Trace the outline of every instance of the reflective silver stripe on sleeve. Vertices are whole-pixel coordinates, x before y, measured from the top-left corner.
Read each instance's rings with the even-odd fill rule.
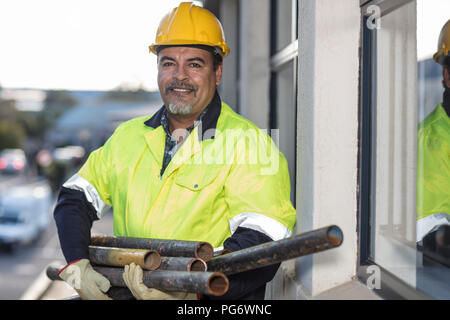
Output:
[[[231,234],[234,234],[238,227],[243,227],[255,230],[265,234],[273,240],[278,240],[286,238],[291,236],[291,231],[279,222],[267,216],[260,214],[252,212],[244,212],[232,218],[229,223]]]
[[[450,214],[444,213],[437,213],[432,215],[431,215],[421,219],[417,220],[416,241],[418,242],[422,240],[424,236],[432,230],[435,226],[443,224],[447,224],[450,225]]]
[[[63,187],[83,192],[85,194],[87,201],[91,203],[95,209],[99,219],[103,217],[111,208],[111,206],[103,202],[99,194],[93,185],[83,178],[77,174],[75,174],[63,184]]]

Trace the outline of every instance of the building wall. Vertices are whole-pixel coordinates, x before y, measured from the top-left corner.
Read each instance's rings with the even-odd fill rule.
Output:
[[[236,111],[239,112],[239,95],[240,91],[238,66],[239,68],[239,50],[238,52],[239,44],[239,0],[229,0],[225,2],[223,1],[219,3],[221,20],[224,21],[223,26],[226,40],[228,45],[231,49],[229,56],[223,61],[223,81],[219,88],[219,92],[221,96],[228,105]]]
[[[357,253],[357,184],[359,65],[360,17],[359,1],[351,0],[334,1],[322,0],[299,0],[299,54],[297,160],[297,232],[303,232],[336,223],[343,231],[344,241],[340,248],[298,259],[295,265],[295,275],[302,287],[302,293],[306,296],[313,296],[352,279],[356,275]]]
[[[269,88],[270,72],[269,68],[270,60],[270,16],[269,14],[270,4],[269,0],[249,0],[245,1],[239,1],[239,21],[240,25],[239,36],[239,58],[240,72],[239,88],[240,86],[239,101],[240,113],[245,117],[251,120],[262,129],[268,129],[269,109]]]
[[[269,119],[270,53],[270,0],[248,0],[244,1],[234,0],[205,0],[204,6],[216,14],[222,23],[227,43],[230,47],[230,55],[224,59],[223,79],[219,89],[222,99],[242,115],[263,129],[268,129]]]

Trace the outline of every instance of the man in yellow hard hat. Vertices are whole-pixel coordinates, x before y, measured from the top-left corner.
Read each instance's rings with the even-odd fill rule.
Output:
[[[157,54],[159,90],[164,104],[154,115],[133,119],[120,125],[104,145],[90,154],[89,158],[79,171],[63,184],[54,213],[62,250],[68,264],[60,272],[60,277],[72,284],[83,299],[108,299],[107,292],[110,286],[108,280],[93,269],[89,261],[90,229],[94,221],[102,217],[110,208],[114,207],[114,234],[118,236],[203,241],[211,243],[219,253],[223,249],[234,251],[290,236],[295,222],[295,210],[290,201],[290,183],[287,162],[270,137],[252,123],[237,114],[222,101],[216,89],[221,80],[223,66],[222,61],[229,53],[219,20],[209,11],[189,3],[182,3],[162,19],[157,31],[155,43],[150,46],[150,52]],[[272,279],[279,265],[275,265],[231,276],[228,293],[219,298],[234,299],[264,299],[266,283]],[[132,264],[124,268],[124,281],[137,299],[187,299],[197,297],[181,292],[171,293],[145,287],[141,267]]]
[[[438,49],[433,57],[436,62],[442,65],[443,83],[445,90],[443,96],[443,102],[436,107],[419,125],[418,138],[417,209],[417,243],[428,252],[433,252],[446,257],[450,260],[450,133],[450,19],[443,27],[438,40]]]

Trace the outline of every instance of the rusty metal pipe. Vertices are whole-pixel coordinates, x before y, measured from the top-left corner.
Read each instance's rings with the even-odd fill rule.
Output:
[[[229,285],[228,278],[222,273],[218,272],[170,271],[157,270],[153,271],[143,271],[143,283],[150,288],[154,288],[165,291],[176,291],[198,293],[219,296],[224,294],[228,291]],[[127,287],[122,276],[124,271],[123,268],[107,267],[93,266],[93,269],[105,276],[110,282],[112,287]],[[52,280],[63,280],[57,275],[62,266],[49,265],[46,270],[47,276]]]
[[[203,272],[207,270],[207,265],[205,261],[199,258],[181,257],[166,257],[164,256],[160,258],[162,259],[160,266],[158,269],[159,270],[186,271],[203,271]]]
[[[93,235],[91,238],[91,245],[96,246],[142,249],[154,250],[158,251],[161,256],[184,257],[195,257],[203,259],[205,261],[209,261],[213,256],[214,251],[212,245],[207,242],[177,240],[157,239],[143,238],[119,237],[104,235]]]
[[[128,265],[132,262],[147,270],[154,270],[158,269],[161,263],[161,256],[157,251],[153,250],[133,249],[115,248],[107,247],[89,246],[89,259],[91,263],[95,265],[114,266],[119,266],[117,267]]]
[[[233,274],[259,268],[277,263],[286,260],[331,249],[340,246],[343,241],[343,233],[339,227],[333,225],[297,235],[289,238],[265,243],[245,249],[222,255],[212,258],[208,263],[208,271],[220,271],[227,275]]]

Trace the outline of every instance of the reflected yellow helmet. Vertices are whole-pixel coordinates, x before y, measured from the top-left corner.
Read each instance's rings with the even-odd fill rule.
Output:
[[[450,20],[448,20],[446,24],[443,27],[440,34],[438,42],[438,51],[434,54],[433,59],[438,63],[442,65],[443,65],[445,58],[450,56]]]
[[[230,50],[226,43],[222,26],[219,20],[208,10],[195,5],[191,2],[184,2],[175,8],[162,19],[157,30],[155,42],[149,47],[150,51],[155,54],[158,46],[169,45],[204,45],[213,47],[217,47],[221,49],[220,55],[224,58],[229,54]]]

